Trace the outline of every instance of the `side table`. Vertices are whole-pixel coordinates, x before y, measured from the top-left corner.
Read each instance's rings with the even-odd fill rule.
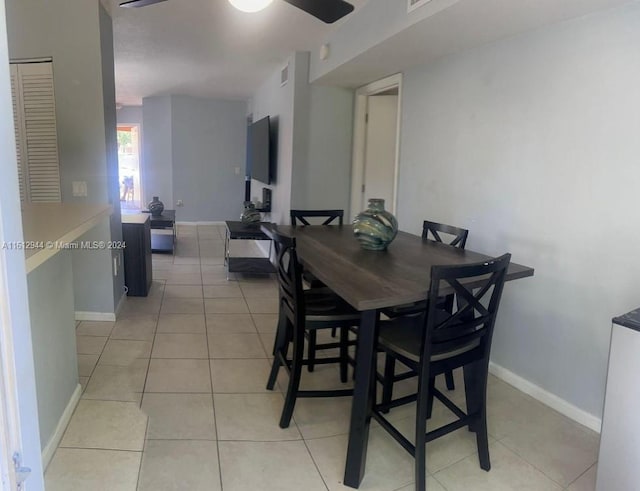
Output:
[[[261,226],[266,222],[245,223],[238,221],[225,221],[226,226],[225,249],[225,263],[227,267],[227,274],[236,272],[241,273],[270,274],[275,273],[275,269],[270,260],[272,242],[268,236],[261,230]],[[265,240],[270,242],[269,247],[269,257],[232,257],[230,253],[230,240]]]
[[[161,215],[155,216],[150,214],[150,226],[152,230],[171,230],[172,234],[151,234],[151,251],[157,253],[173,253],[176,236],[175,214],[175,210],[169,210],[165,209]],[[144,210],[143,213],[151,213],[148,211]]]

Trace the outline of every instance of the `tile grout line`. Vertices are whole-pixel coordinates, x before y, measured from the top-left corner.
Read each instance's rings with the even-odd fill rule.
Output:
[[[494,440],[498,443],[518,457],[543,475],[551,481],[559,486],[563,489],[567,488],[566,487],[547,474],[547,473],[539,468],[515,450],[510,447],[506,444],[501,441],[505,439],[510,435],[505,435],[499,440]],[[591,467],[590,465],[583,473],[590,469]],[[571,485],[575,480],[570,482],[567,487]]]
[[[208,371],[210,382],[212,409],[214,421],[216,441],[216,446],[218,470],[218,477],[220,485],[220,489],[223,490],[222,467],[221,463],[219,438],[218,427],[218,421],[216,415],[216,408],[213,384],[213,379],[210,348],[209,343],[209,335],[206,320],[206,309],[204,303],[204,298],[203,299],[203,310],[205,310],[205,336],[207,349],[207,353],[209,358],[208,363]],[[201,275],[203,296],[204,297],[204,281],[202,267],[201,258],[199,254],[200,264],[200,271]],[[196,226],[196,234],[199,240],[199,231]]]

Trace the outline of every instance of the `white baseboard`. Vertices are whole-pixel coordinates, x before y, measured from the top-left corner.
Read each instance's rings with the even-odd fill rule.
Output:
[[[116,313],[100,312],[91,312],[75,311],[75,320],[80,321],[97,321],[112,322],[116,321]]]
[[[82,392],[82,387],[78,383],[59,421],[53,434],[42,451],[43,468],[46,470],[61,440],[74,411],[80,399]]]
[[[516,388],[571,419],[600,434],[602,422],[601,419],[579,408],[556,395],[551,393],[505,368],[490,361],[489,370],[493,375]]]

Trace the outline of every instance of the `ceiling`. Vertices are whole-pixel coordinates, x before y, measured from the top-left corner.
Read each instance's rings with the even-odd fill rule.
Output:
[[[333,25],[327,25],[281,0],[276,0],[262,12],[251,14],[242,13],[231,6],[227,0],[170,0],[159,4],[137,9],[118,8],[118,0],[100,0],[107,4],[113,16],[117,103],[125,105],[140,105],[144,96],[178,94],[227,99],[248,99],[265,80],[283,65],[293,51],[311,51],[331,36],[333,29],[353,30],[359,19],[353,19],[368,0],[348,0],[356,7],[356,11]],[[506,37],[602,9],[630,2],[625,0],[462,0],[450,7],[405,29],[318,78],[319,83],[356,87],[415,65],[427,63],[451,53],[468,49]]]
[[[403,30],[316,78],[313,82],[350,87],[358,87],[414,66],[424,65],[450,54],[472,49],[505,38],[601,10],[639,2],[627,0],[460,0],[449,7]]]
[[[118,0],[111,0],[109,5],[114,25],[116,101],[124,105],[140,105],[143,97],[158,95],[183,94],[203,97],[233,99],[248,99],[264,80],[285,63],[288,56],[294,51],[308,51],[320,44],[327,34],[350,16],[332,25],[327,25],[306,13],[280,0],[276,0],[262,12],[249,14],[238,11],[225,0],[173,0],[142,8],[118,8]],[[357,10],[368,0],[350,0]]]

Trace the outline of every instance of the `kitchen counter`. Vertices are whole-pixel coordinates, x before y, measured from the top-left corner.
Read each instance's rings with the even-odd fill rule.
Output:
[[[24,203],[22,212],[26,265],[27,274],[29,273],[77,239],[96,225],[103,219],[111,215],[113,206],[106,204],[47,203]]]
[[[640,308],[639,308],[632,311],[617,317],[613,319],[614,323],[640,332]]]

